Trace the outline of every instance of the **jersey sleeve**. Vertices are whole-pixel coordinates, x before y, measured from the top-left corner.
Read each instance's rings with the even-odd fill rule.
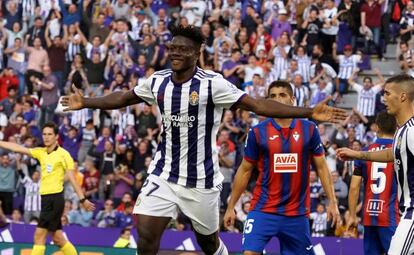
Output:
[[[412,156],[413,154],[414,156],[414,127],[408,127],[407,136],[407,145],[408,149]]]
[[[250,162],[251,163],[256,163],[259,157],[259,146],[258,146],[255,133],[253,129],[250,129],[246,140],[245,148],[245,152],[244,159]]]
[[[156,98],[155,98],[153,93],[152,92],[151,85],[154,81],[155,83],[155,77],[151,76],[149,78],[145,80],[146,81],[142,83],[137,85],[134,89],[134,93],[140,98],[150,105],[152,105],[156,103]]]
[[[214,104],[220,107],[224,108],[229,109],[243,97],[247,94],[243,91],[239,89],[234,85],[225,79],[221,76],[218,77],[212,80],[213,84],[212,85],[212,95]]]
[[[362,172],[363,170],[366,166],[366,162],[364,161],[359,160],[355,160],[354,163],[354,168],[353,175],[358,176],[362,176]]]
[[[312,135],[310,142],[311,147],[310,148],[311,152],[313,155],[314,156],[323,156],[325,152],[322,144],[318,129],[315,124],[312,123],[311,125],[313,126]]]
[[[40,160],[40,159],[43,154],[44,150],[42,148],[38,147],[39,148],[35,148],[29,149],[30,153],[32,157],[38,160]]]
[[[68,152],[65,152],[63,156],[63,165],[65,172],[69,170],[73,170],[75,168],[74,165],[74,161],[73,159]]]

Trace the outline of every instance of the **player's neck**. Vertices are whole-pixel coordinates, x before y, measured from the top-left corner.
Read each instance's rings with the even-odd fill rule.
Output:
[[[386,134],[379,131],[377,134],[377,137],[381,139],[393,139],[394,135],[392,134]]]
[[[274,121],[282,128],[289,128],[291,124],[292,120],[293,119],[280,119],[274,118]]]
[[[408,108],[407,106],[407,110],[401,111],[398,112],[395,116],[398,126],[402,126],[403,125],[412,117],[413,117],[414,113],[412,108],[410,107]]]
[[[55,143],[47,147],[47,153],[50,153],[54,151],[58,145],[59,144]]]
[[[191,67],[186,70],[185,70],[178,72],[173,72],[172,79],[173,82],[176,83],[183,83],[189,80],[190,80],[191,77],[193,77],[196,67],[197,66],[192,66],[194,67]]]

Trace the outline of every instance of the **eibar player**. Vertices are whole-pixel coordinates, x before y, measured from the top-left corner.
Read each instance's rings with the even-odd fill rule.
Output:
[[[395,135],[392,148],[385,149],[380,151],[366,152],[354,151],[347,148],[341,148],[337,150],[337,156],[343,160],[349,160],[356,159],[377,162],[393,162],[398,184],[398,189],[399,209],[401,214],[400,221],[392,238],[388,252],[389,255],[411,254],[414,253],[414,221],[413,217],[414,205],[414,112],[413,108],[414,92],[414,78],[407,75],[397,75],[387,80],[384,89],[384,102],[387,112],[396,118],[398,129]]]
[[[394,234],[399,221],[399,217],[397,193],[398,188],[396,176],[392,162],[387,163],[366,161],[356,161],[348,195],[350,217],[347,228],[357,227],[358,223],[356,214],[356,210],[360,191],[361,178],[363,179],[364,187],[363,214],[364,236],[364,255],[371,255],[386,254],[390,245],[391,239]],[[381,112],[377,116],[375,121],[379,128],[376,141],[367,148],[368,151],[377,151],[392,147],[393,137],[396,130],[396,124],[395,117],[390,115],[385,112]]]
[[[322,121],[338,122],[346,117],[345,111],[329,107],[323,102],[312,109],[291,107],[271,100],[256,100],[248,96],[217,73],[201,69],[196,66],[204,39],[199,29],[191,26],[181,27],[172,29],[173,39],[167,47],[172,68],[156,72],[140,85],[127,92],[115,92],[103,97],[93,98],[85,98],[75,87],[72,95],[62,98],[62,104],[66,110],[78,110],[84,108],[115,109],[143,102],[152,105],[156,104],[162,116],[163,130],[158,148],[149,168],[149,176],[137,200],[134,210],[138,217],[138,255],[157,254],[161,237],[164,230],[171,218],[175,218],[179,207],[191,220],[197,241],[205,254],[228,254],[227,249],[218,236],[219,222],[219,202],[220,188],[223,178],[219,171],[218,156],[215,140],[224,108],[240,108],[273,117],[310,117]]]
[[[324,151],[316,125],[308,120],[298,119],[286,119],[268,118],[254,127],[249,131],[245,149],[245,155],[234,179],[232,192],[224,218],[224,223],[227,227],[233,224],[236,217],[234,209],[236,203],[246,188],[252,172],[257,165],[258,176],[249,213],[246,220],[243,236],[243,250],[245,255],[257,255],[262,253],[266,245],[272,237],[279,237],[282,255],[295,254],[314,254],[310,236],[309,217],[310,209],[310,192],[309,181],[310,163],[313,161],[324,189],[329,199],[327,210],[329,217],[333,217],[333,223],[339,222],[339,212],[329,171],[324,155]],[[275,81],[270,84],[268,90],[268,98],[287,105],[294,105],[295,99],[291,85],[285,81]]]
[[[42,135],[44,146],[30,149],[14,143],[0,141],[0,147],[14,152],[28,155],[38,160],[40,164],[41,170],[40,192],[41,198],[41,211],[38,224],[34,236],[34,244],[31,255],[41,255],[45,254],[45,247],[47,235],[50,232],[53,242],[60,248],[64,255],[78,255],[75,248],[63,235],[61,221],[64,208],[64,197],[63,193],[64,185],[64,178],[66,174],[85,209],[90,211],[94,210],[94,205],[86,199],[80,187],[75,180],[73,173],[74,166],[74,162],[69,153],[64,149],[58,145],[58,128],[54,123],[48,122],[42,128]]]

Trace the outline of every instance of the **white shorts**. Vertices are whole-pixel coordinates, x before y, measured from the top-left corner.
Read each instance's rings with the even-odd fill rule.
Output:
[[[407,218],[407,212],[405,212],[400,219],[400,221],[391,241],[389,250],[387,255],[410,255],[414,253],[414,222],[412,212]]]
[[[215,233],[219,228],[219,209],[220,189],[217,187],[210,189],[190,188],[169,182],[155,175],[150,174],[145,182],[140,194],[137,199],[133,212],[135,214],[139,214],[151,216],[177,218],[178,208],[188,217],[189,217],[196,232],[203,235],[209,235]]]

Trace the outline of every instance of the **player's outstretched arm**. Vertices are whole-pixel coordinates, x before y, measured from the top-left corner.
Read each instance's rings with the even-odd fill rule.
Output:
[[[360,185],[362,177],[361,176],[353,175],[351,179],[350,188],[348,198],[350,217],[347,224],[347,230],[357,227],[358,223],[356,213],[359,195],[360,189]]]
[[[62,97],[61,101],[64,111],[70,111],[84,109],[82,108],[101,109],[106,110],[123,108],[127,106],[143,102],[145,102],[135,94],[133,90],[125,92],[121,91],[114,92],[108,95],[101,97],[93,97],[89,98],[83,96],[82,92],[73,85],[72,84],[73,93],[68,96]]]
[[[318,121],[323,121],[336,123],[340,123],[346,119],[347,115],[346,111],[342,109],[330,107],[326,104],[331,100],[331,97],[326,98],[326,99],[318,104],[313,108],[309,108],[297,107],[286,105],[273,100],[261,99],[255,99],[249,96],[244,96],[241,100],[238,106],[239,108],[250,111],[255,112],[256,114],[274,118],[311,118]]]
[[[30,150],[29,149],[25,147],[15,143],[9,142],[0,141],[0,148],[1,148],[12,151],[18,153],[25,154],[31,156]]]
[[[233,225],[235,221],[236,215],[234,210],[235,206],[241,195],[246,189],[247,186],[250,179],[251,173],[254,167],[255,166],[244,158],[236,173],[233,184],[232,192],[230,198],[224,218],[224,226],[228,227]]]
[[[394,160],[393,152],[391,148],[386,149],[378,151],[369,152],[363,151],[356,151],[343,147],[345,148],[340,148],[336,150],[337,157],[341,160],[345,161],[348,160],[356,160],[354,159],[367,161],[384,162],[393,162]]]
[[[94,204],[89,201],[90,200],[85,199],[85,197],[81,188],[78,183],[77,183],[73,174],[73,170],[68,170],[66,174],[70,182],[78,196],[79,200],[80,198],[80,203],[82,203],[86,210],[89,211],[93,211],[95,208]]]
[[[314,156],[313,159],[319,178],[320,178],[323,189],[327,195],[328,200],[329,198],[329,203],[327,208],[328,220],[332,219],[332,225],[339,225],[341,220],[339,211],[338,207],[338,203],[335,194],[334,188],[331,177],[330,171],[327,164],[326,160],[324,156]]]

